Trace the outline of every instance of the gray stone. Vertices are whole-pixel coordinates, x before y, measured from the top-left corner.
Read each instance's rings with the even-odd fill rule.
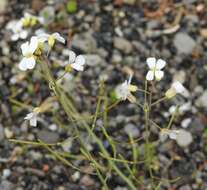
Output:
[[[91,33],[86,33],[82,34],[77,34],[73,37],[72,44],[73,47],[81,50],[87,53],[91,53],[96,52],[97,48],[97,44],[95,39],[94,38]]]
[[[187,33],[180,32],[176,34],[173,42],[174,44],[174,45],[178,51],[178,53],[189,54],[192,52],[196,45],[196,44],[195,40],[190,37]]]
[[[10,182],[6,180],[4,180],[0,182],[0,190],[12,190],[13,188],[13,184]]]
[[[177,144],[182,147],[186,147],[190,145],[192,143],[193,139],[192,134],[189,132],[185,130],[181,130],[183,129],[179,130],[179,132],[176,139]]]
[[[4,13],[6,9],[8,2],[7,0],[0,0],[0,13]]]
[[[2,125],[0,123],[0,141],[4,140],[4,130]]]
[[[140,131],[139,131],[138,127],[133,124],[130,123],[128,124],[124,127],[124,131],[129,135],[130,135],[134,138],[138,137],[140,135]]]
[[[195,102],[196,106],[201,107],[207,107],[207,91],[206,89],[200,97],[198,97],[198,98]]]
[[[191,187],[189,185],[185,185],[183,186],[182,186],[178,189],[181,190],[191,190]]]
[[[50,143],[48,144],[53,143],[57,143],[59,139],[59,136],[57,132],[53,132],[45,130],[39,130],[37,135],[39,139],[45,143]]]
[[[104,62],[105,62],[99,55],[93,54],[88,54],[84,56],[86,60],[87,65],[89,65],[91,67],[99,65],[103,63]]]
[[[133,48],[132,49],[132,44],[126,39],[119,37],[115,37],[113,43],[114,43],[114,47],[119,50],[126,54],[127,54],[131,53]]]

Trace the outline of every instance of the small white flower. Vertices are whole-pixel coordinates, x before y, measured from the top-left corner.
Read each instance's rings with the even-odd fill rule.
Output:
[[[130,102],[134,103],[136,100],[136,98],[130,93],[133,92],[137,91],[138,88],[136,87],[138,86],[132,85],[131,84],[132,75],[131,74],[128,81],[126,80],[121,84],[116,87],[115,91],[118,99],[124,100],[128,99]]]
[[[86,62],[84,57],[85,56],[81,55],[76,56],[75,52],[71,51],[68,52],[69,56],[69,64],[67,64],[65,69],[67,70],[65,71],[70,71],[72,67],[74,70],[80,71],[83,71],[84,69],[85,62]]]
[[[156,60],[156,58],[152,57],[148,58],[147,57],[146,63],[147,61],[147,64],[150,69],[147,74],[146,77],[147,80],[150,81],[154,80],[154,78],[158,81],[162,79],[164,75],[164,73],[161,69],[165,67],[166,63],[164,60],[160,59]]]
[[[170,139],[175,140],[176,140],[178,133],[179,135],[179,130],[175,130],[165,129],[165,128],[161,130],[161,137],[169,136]]]
[[[34,53],[35,51],[38,47],[38,38],[36,37],[32,37],[30,41],[30,42],[23,43],[21,46],[22,53],[24,57],[23,58],[19,64],[19,69],[23,71],[26,71],[28,69],[32,69],[34,68],[36,63],[36,59]]]
[[[183,94],[186,90],[184,86],[179,82],[177,81],[178,82],[174,82],[169,90],[166,91],[165,95],[167,98],[171,98],[175,96],[177,94]]]
[[[34,108],[32,112],[26,115],[27,116],[23,119],[28,120],[29,120],[30,126],[32,126],[36,127],[37,125],[37,121],[38,115],[41,111],[41,108],[39,107],[35,107],[37,108]]]
[[[22,23],[19,21],[14,21],[16,20],[9,22],[6,27],[7,29],[12,31],[13,35],[12,33],[11,40],[13,41],[17,41],[19,39],[26,39],[28,35],[28,34],[27,30],[23,29]]]
[[[47,41],[49,46],[52,47],[54,46],[56,40],[64,44],[65,43],[65,39],[58,33],[56,32],[52,34],[45,34],[47,33],[43,34],[39,34],[38,37],[38,39],[42,42],[43,42]]]

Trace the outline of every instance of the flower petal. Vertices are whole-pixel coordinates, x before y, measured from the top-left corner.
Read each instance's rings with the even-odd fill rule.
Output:
[[[176,93],[183,93],[185,90],[185,88],[180,82],[176,81],[178,82],[174,82],[172,85],[173,88],[175,89]]]
[[[29,52],[33,54],[37,48],[38,46],[38,37],[35,36],[31,37],[31,38],[29,46]]]
[[[29,57],[31,58],[27,58],[27,62],[28,60],[27,65],[28,70],[29,69],[33,69],[35,67],[36,61],[34,57]]]
[[[22,53],[24,57],[28,52],[29,50],[29,42],[26,42],[22,44],[21,47]]]
[[[37,119],[36,114],[34,117],[30,119],[30,126],[32,126],[36,127],[37,125]]]
[[[148,72],[146,76],[146,80],[151,81],[154,79],[154,72],[152,71],[148,71]]]
[[[78,64],[76,62],[72,64],[71,63],[71,67],[76,70],[79,71],[83,71],[84,69],[84,67],[82,65]]]
[[[70,64],[74,63],[76,59],[76,55],[75,52],[74,52],[70,50],[69,50],[68,54],[69,52],[69,62]]]
[[[26,58],[24,57],[21,61],[18,66],[20,70],[25,71],[27,70],[28,58]]]
[[[160,70],[156,70],[158,71],[155,71],[155,77],[157,81],[158,79],[158,81],[162,79],[164,75],[164,72]]]
[[[58,41],[62,43],[65,43],[65,39],[58,33],[56,32],[51,35]]]
[[[159,58],[156,64],[156,68],[159,70],[165,67],[166,63],[164,60],[160,59]]]
[[[22,30],[19,34],[21,39],[26,39],[28,35],[28,32],[26,30]]]
[[[37,36],[39,41],[42,42],[44,42],[48,40],[49,34],[43,33],[42,34],[38,34]]]
[[[75,61],[78,65],[79,64],[83,66],[85,64],[85,60],[84,56],[80,55],[78,56],[77,56]]]
[[[156,58],[152,57],[148,57],[150,58],[147,58],[146,62],[147,62],[148,67],[151,69],[155,68],[156,62]]]
[[[27,113],[26,117],[23,118],[26,120],[30,120],[34,115],[34,113],[32,112],[28,114]]]

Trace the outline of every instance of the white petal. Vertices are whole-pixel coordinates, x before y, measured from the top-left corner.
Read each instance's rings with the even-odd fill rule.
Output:
[[[42,42],[44,42],[48,40],[49,34],[43,33],[42,34],[38,34],[37,36],[39,41]]]
[[[13,41],[17,41],[19,38],[19,34],[17,33],[18,34],[13,34],[11,37],[12,42]]]
[[[34,58],[35,57],[29,57],[31,58],[27,58],[27,62],[28,60],[27,65],[28,70],[29,69],[33,69],[35,66],[36,62]]]
[[[28,58],[23,58],[19,64],[18,66],[20,70],[25,71],[27,70]]]
[[[26,42],[21,45],[22,54],[25,56],[29,51],[29,42]]]
[[[77,56],[75,61],[77,64],[84,65],[85,64],[85,60],[84,56],[80,55],[78,56]]]
[[[26,39],[28,35],[28,32],[26,30],[22,30],[19,35],[20,35],[21,40],[22,39]]]
[[[27,114],[25,118],[24,119],[26,120],[30,120],[34,115],[33,111],[32,113]]]
[[[117,98],[122,100],[126,100],[128,95],[130,92],[129,93],[127,81],[125,81],[125,82],[117,86],[115,90]]]
[[[148,67],[151,69],[155,68],[156,62],[156,58],[152,57],[148,57],[150,58],[147,58],[146,62],[147,62]]]
[[[55,32],[57,33],[53,33],[52,36],[54,36],[55,39],[62,43],[65,43],[65,40],[59,33]]]
[[[164,75],[164,72],[159,70],[155,71],[155,77],[157,81],[158,79],[158,81],[162,79]]]
[[[29,52],[33,54],[37,48],[38,46],[38,38],[35,36],[31,37],[31,38],[29,46]]]
[[[69,52],[69,62],[70,64],[75,62],[76,58],[76,56],[75,52],[71,51],[70,49]]]
[[[72,68],[78,71],[83,71],[84,69],[85,68],[81,65],[76,63],[72,63],[74,64],[71,64]]]
[[[166,63],[164,60],[160,59],[159,58],[156,64],[156,68],[159,70],[165,67]]]
[[[30,125],[36,127],[37,125],[37,117],[35,115],[34,117],[30,119]]]
[[[183,93],[185,90],[185,88],[180,82],[176,81],[178,82],[174,82],[172,85],[172,86],[175,90],[177,93]]]
[[[146,78],[148,81],[152,81],[154,78],[154,72],[152,71],[148,71],[147,76],[146,74]]]

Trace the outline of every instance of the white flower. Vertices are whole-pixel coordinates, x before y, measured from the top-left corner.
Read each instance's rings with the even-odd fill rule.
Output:
[[[65,39],[58,33],[56,32],[52,34],[45,34],[47,33],[43,34],[39,34],[38,37],[38,39],[42,42],[43,42],[47,41],[49,46],[52,47],[54,46],[56,40],[62,43],[65,43]]]
[[[152,57],[148,58],[147,57],[146,63],[147,61],[147,64],[150,69],[147,74],[146,77],[147,80],[150,81],[154,80],[154,78],[158,81],[162,79],[164,75],[164,73],[161,69],[165,67],[166,63],[164,60],[160,59],[156,60],[156,58]]]
[[[165,95],[167,98],[171,98],[175,96],[177,94],[183,94],[186,90],[184,86],[179,82],[177,81],[178,82],[174,82],[169,90],[166,91]]]
[[[85,60],[84,56],[80,55],[76,56],[75,52],[71,51],[68,52],[69,56],[69,64],[67,64],[65,69],[67,70],[65,71],[69,71],[67,72],[71,71],[71,67],[72,68],[75,70],[79,71],[83,71],[84,69],[84,65],[86,61]]]
[[[179,135],[179,130],[175,130],[165,129],[165,128],[161,130],[161,138],[168,136],[169,136],[170,139],[175,140],[176,140],[178,133]]]
[[[37,108],[34,108],[32,112],[26,115],[27,116],[23,119],[28,120],[29,120],[30,126],[32,126],[36,127],[37,125],[37,121],[38,115],[41,111],[41,108],[39,107],[35,107]]]
[[[35,51],[38,47],[38,38],[36,37],[32,37],[30,41],[30,42],[23,43],[21,46],[22,53],[24,57],[23,58],[19,64],[19,69],[23,71],[26,71],[28,69],[32,69],[34,68],[36,63],[36,59],[34,53]]]
[[[28,35],[28,34],[27,30],[23,29],[22,23],[19,21],[14,21],[16,20],[9,22],[6,27],[7,29],[12,31],[13,35],[12,33],[11,40],[13,41],[17,41],[19,39],[26,39]]]
[[[125,82],[117,86],[115,90],[117,98],[122,100],[126,100],[127,98],[130,102],[134,103],[136,100],[136,98],[130,93],[133,92],[137,91],[138,88],[136,87],[138,86],[132,85],[131,84],[132,75],[130,75],[128,82],[126,79]]]

